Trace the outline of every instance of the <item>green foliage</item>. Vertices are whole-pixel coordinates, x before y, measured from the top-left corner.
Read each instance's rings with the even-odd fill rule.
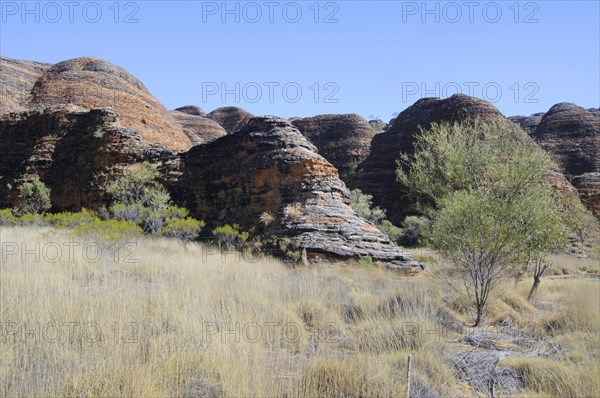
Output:
[[[11,225],[15,223],[16,219],[16,218],[11,209],[0,209],[0,226],[5,225]]]
[[[176,217],[170,217],[166,219],[166,224],[164,230],[164,235],[169,237],[176,238],[182,241],[185,247],[187,242],[194,240],[197,238],[201,230],[205,226],[205,222],[189,217],[184,218]]]
[[[288,238],[284,238],[276,240],[276,248],[282,255],[287,262],[292,264],[296,264],[300,262],[302,258],[303,249],[301,245],[295,242]]]
[[[150,206],[152,202],[161,201],[161,195],[164,201],[164,190],[157,181],[160,176],[156,166],[146,163],[137,164],[130,168],[125,170],[121,176],[117,178],[107,186],[107,191],[112,197],[114,201],[124,205],[140,204],[144,206]]]
[[[559,211],[559,196],[544,182],[543,177],[553,164],[548,157],[530,141],[518,138],[503,124],[484,124],[476,122],[435,125],[416,138],[414,156],[401,156],[397,173],[398,180],[407,187],[417,204],[417,209],[432,218],[431,240],[435,248],[450,259],[465,282],[465,287],[477,310],[476,326],[480,322],[490,293],[501,280],[511,274],[514,264],[534,255],[540,263],[551,251],[562,247],[566,236],[566,229]],[[419,223],[410,220],[412,230]]]
[[[536,148],[534,144],[524,139],[517,139],[505,125],[499,124],[482,123],[478,120],[471,122],[448,124],[433,124],[429,131],[423,131],[416,137],[414,145],[415,151],[414,155],[402,154],[398,162],[397,177],[400,182],[407,187],[416,204],[416,209],[425,214],[437,210],[443,200],[455,192],[491,188],[499,195],[503,195],[506,200],[523,188],[531,184],[538,184],[543,176],[549,169],[552,163],[548,156]]]
[[[360,189],[356,189],[351,192],[351,207],[358,215],[366,219],[374,224],[394,242],[398,243],[402,235],[402,230],[398,227],[392,224],[389,220],[385,219],[386,215],[386,211],[378,207],[372,207],[372,195],[364,194]]]
[[[400,244],[411,247],[420,246],[424,243],[430,224],[429,218],[416,216],[407,216],[402,223],[402,234],[399,239]]]
[[[37,178],[32,181],[25,183],[20,187],[20,201],[17,208],[17,213],[21,215],[29,213],[32,214],[40,214],[50,209],[52,205],[50,198],[50,190],[42,181]]]
[[[389,237],[391,241],[398,243],[399,243],[401,238],[403,234],[403,230],[401,228],[394,225],[388,220],[382,220],[381,224],[379,225],[379,229]]]
[[[92,221],[77,225],[73,228],[72,233],[75,237],[82,238],[98,242],[104,242],[111,243],[128,241],[140,237],[142,234],[142,229],[134,223],[130,221],[120,220],[102,220],[97,218]]]
[[[159,174],[156,166],[146,163],[138,164],[127,170],[107,187],[107,192],[113,197],[113,202],[108,210],[109,216],[117,220],[129,221],[141,226],[145,234],[156,236],[166,236],[179,238],[185,243],[196,238],[205,223],[188,217],[188,210],[172,205],[170,195],[162,185],[158,182]]]
[[[59,228],[73,228],[79,225],[92,222],[96,220],[97,218],[96,214],[83,208],[80,212],[72,213],[74,212],[64,212],[53,214],[46,214],[43,218],[46,223],[54,227]]]
[[[364,194],[360,189],[356,189],[351,192],[351,206],[354,211],[360,216],[368,220],[377,225],[379,225],[383,219],[384,220],[386,216],[386,211],[378,207],[372,207],[372,195]]]
[[[249,236],[249,233],[241,231],[238,224],[231,225],[227,224],[219,227],[217,227],[211,231],[216,240],[219,247],[226,250],[235,249],[241,249],[244,245]]]
[[[367,256],[363,257],[358,260],[358,264],[362,267],[367,268],[372,268],[373,266],[373,260],[371,256]]]
[[[43,226],[46,224],[44,220],[44,217],[40,214],[35,214],[27,213],[17,217],[14,221],[15,225],[26,226]]]

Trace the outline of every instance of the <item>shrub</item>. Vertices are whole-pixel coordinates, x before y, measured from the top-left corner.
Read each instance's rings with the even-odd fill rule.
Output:
[[[117,178],[112,182],[108,184],[106,191],[112,196],[113,200],[124,205],[139,204],[148,205],[153,201],[157,201],[162,197],[164,201],[164,189],[157,181],[159,174],[156,166],[146,163],[137,164],[130,168],[125,170],[121,176]]]
[[[166,220],[166,225],[164,229],[164,233],[166,236],[176,238],[182,241],[185,247],[187,243],[197,238],[201,229],[205,226],[204,222],[190,217],[184,218],[175,218],[171,217]]]
[[[25,226],[43,226],[46,224],[42,215],[40,214],[36,214],[26,213],[15,219],[15,223],[16,225]]]
[[[27,213],[34,214],[42,213],[50,209],[52,205],[50,198],[50,190],[42,181],[37,178],[32,181],[23,184],[20,189],[20,201],[18,207],[18,214],[22,215]]]
[[[402,238],[403,231],[402,229],[394,225],[388,220],[383,220],[379,226],[379,229],[389,237],[391,241],[396,242],[394,243],[399,243],[401,236]]]
[[[75,226],[72,232],[74,236],[100,242],[112,243],[117,242],[122,242],[131,240],[141,236],[142,232],[141,228],[131,221],[117,220],[101,220],[96,217],[93,221]]]
[[[372,268],[373,266],[373,260],[371,256],[367,256],[363,257],[358,260],[358,264],[362,267],[367,268]]]
[[[360,189],[356,189],[351,192],[351,206],[354,211],[360,216],[368,220],[377,225],[381,223],[386,217],[386,211],[378,207],[372,207],[372,195],[364,194]]]
[[[11,225],[15,223],[16,219],[11,209],[0,209],[0,226],[5,225]]]
[[[81,211],[76,213],[70,212],[64,212],[53,214],[48,214],[43,217],[44,221],[48,224],[54,227],[61,228],[73,228],[79,225],[83,224],[90,223],[97,219],[96,214],[86,209],[82,209]]]
[[[274,222],[275,218],[270,212],[264,212],[260,215],[259,219],[261,223],[262,224],[266,227],[270,225]]]
[[[219,227],[217,227],[211,231],[216,240],[220,248],[227,250],[234,249],[241,249],[244,245],[249,236],[250,233],[241,231],[238,224],[231,225],[227,224]]]
[[[399,242],[403,245],[411,247],[423,245],[424,241],[427,230],[429,226],[429,221],[426,217],[413,216],[409,216],[404,219],[402,226],[402,233]]]

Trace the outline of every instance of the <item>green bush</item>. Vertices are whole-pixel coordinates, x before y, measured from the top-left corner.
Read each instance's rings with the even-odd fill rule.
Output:
[[[398,244],[403,233],[402,229],[394,225],[388,220],[383,220],[379,226],[379,229],[389,237],[391,241],[392,241]]]
[[[421,246],[424,242],[430,223],[428,219],[424,217],[414,216],[409,216],[404,219],[402,225],[403,229],[399,241],[399,243],[405,246],[412,247],[417,246]]]
[[[11,209],[0,209],[0,226],[3,225],[11,225],[15,223],[16,219]]]
[[[29,213],[32,214],[40,214],[50,209],[52,205],[50,198],[50,190],[42,181],[37,178],[32,181],[24,183],[20,188],[20,201],[17,210],[18,214],[21,215]]]
[[[360,189],[356,189],[351,192],[351,206],[354,211],[360,216],[368,220],[377,225],[381,223],[386,217],[386,211],[378,207],[372,207],[372,195],[364,194]]]
[[[106,218],[132,222],[140,226],[145,234],[156,236],[178,237],[186,243],[191,240],[196,238],[204,223],[188,217],[189,212],[185,209],[172,205],[170,195],[158,180],[160,176],[156,166],[146,163],[142,163],[124,171],[122,175],[108,185],[107,192],[113,197],[113,202],[106,213]]]
[[[373,266],[373,260],[371,256],[367,256],[363,257],[358,260],[358,264],[362,267],[367,268],[372,268]]]
[[[41,214],[36,214],[26,213],[16,218],[15,223],[15,225],[26,226],[42,226],[46,225],[44,218]]]
[[[57,228],[73,228],[79,225],[83,224],[90,223],[97,219],[96,214],[86,209],[82,209],[81,211],[76,213],[70,212],[64,212],[53,214],[48,214],[43,217],[45,223]]]
[[[228,250],[233,249],[241,249],[244,245],[249,236],[249,233],[241,231],[238,224],[231,225],[227,224],[226,225],[218,227],[212,230],[212,233],[216,240],[216,241],[220,248]]]
[[[164,229],[164,235],[169,237],[176,238],[182,241],[185,247],[189,241],[195,240],[198,236],[201,230],[206,224],[202,221],[190,217],[184,218],[171,217],[166,219],[166,225]]]
[[[75,237],[82,238],[94,241],[110,243],[128,241],[139,237],[143,234],[141,228],[131,221],[117,220],[103,220],[96,218],[94,220],[86,223],[77,225],[73,228],[72,233]]]

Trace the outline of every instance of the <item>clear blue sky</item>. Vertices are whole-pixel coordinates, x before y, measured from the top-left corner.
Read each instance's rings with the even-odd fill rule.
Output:
[[[53,63],[80,56],[93,56],[106,59],[126,69],[141,80],[156,97],[170,109],[187,104],[197,104],[208,110],[227,105],[240,106],[255,114],[272,114],[286,117],[333,113],[358,113],[365,117],[377,116],[386,120],[424,96],[446,96],[458,91],[491,100],[505,115],[528,114],[546,110],[557,102],[573,102],[587,108],[600,106],[600,10],[598,1],[475,2],[369,1],[271,1],[243,2],[201,1],[97,1],[26,2],[2,0],[0,53],[5,56]],[[223,101],[222,88],[230,90]]]

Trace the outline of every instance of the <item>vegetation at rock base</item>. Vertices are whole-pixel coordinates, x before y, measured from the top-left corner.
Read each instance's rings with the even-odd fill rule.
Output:
[[[425,230],[429,224],[427,219],[423,217],[409,216],[403,221],[403,227],[401,228],[392,224],[386,217],[386,211],[377,206],[373,207],[372,203],[373,195],[366,194],[358,189],[351,190],[351,207],[358,215],[366,219],[374,224],[394,242],[401,245],[409,247],[421,246],[425,240]]]
[[[50,189],[42,182],[37,178],[32,181],[24,183],[20,188],[20,200],[19,205],[17,208],[17,213],[21,215],[26,214],[39,214],[49,210],[52,206],[50,195],[51,194]]]
[[[516,137],[507,126],[500,123],[485,124],[477,120],[460,123],[433,125],[430,130],[424,131],[416,138],[414,155],[401,155],[397,172],[398,180],[407,187],[415,200],[416,208],[431,219],[430,238],[434,247],[455,265],[455,271],[463,276],[465,289],[475,309],[475,326],[481,323],[490,295],[499,283],[513,275],[518,264],[534,267],[534,281],[529,298],[533,299],[543,274],[550,264],[545,260],[550,253],[561,250],[566,246],[569,226],[562,203],[566,200],[545,182],[544,177],[553,166],[549,158],[530,141]]]
[[[241,249],[249,237],[249,232],[241,230],[239,224],[227,225],[219,226],[212,230],[212,233],[215,238],[217,243],[219,247],[226,250],[237,249]]]

